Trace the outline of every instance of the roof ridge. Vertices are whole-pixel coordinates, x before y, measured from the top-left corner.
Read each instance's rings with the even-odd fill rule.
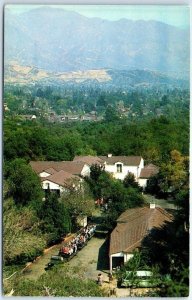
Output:
[[[47,180],[59,185],[65,186],[66,184],[66,182],[64,181],[68,180],[72,180],[76,178],[78,178],[78,176],[72,174],[64,171],[62,170],[61,170],[56,173],[52,174],[49,176],[45,177],[42,181],[43,181]],[[63,181],[64,182],[60,183],[54,178],[58,176],[58,173],[62,172],[63,172],[69,175],[68,178],[63,179]]]
[[[61,169],[62,170],[60,170],[55,173],[51,175],[50,176],[54,176],[55,174],[55,176],[59,174],[57,173],[61,173],[61,172],[69,174],[70,176],[74,174],[72,174],[66,171]],[[48,176],[48,177],[49,177],[49,176]]]
[[[138,213],[139,212],[134,210],[129,216],[129,217],[134,215]],[[142,207],[137,208],[141,211],[147,208],[147,206],[144,206]],[[121,215],[120,215],[117,220],[121,217]],[[129,221],[128,219],[127,222],[124,223],[130,222]],[[123,213],[122,214],[126,213],[126,211]],[[124,219],[126,217],[125,215]],[[135,219],[134,217],[133,221]],[[133,207],[133,209],[134,209],[134,208]],[[128,211],[128,210],[127,209],[127,211]],[[124,217],[122,217],[122,218],[123,218]],[[136,218],[137,218],[137,217],[136,216]]]
[[[164,208],[160,207],[156,207],[156,209],[160,211],[160,212],[168,217],[171,217],[169,218],[173,219],[173,215],[166,211]]]

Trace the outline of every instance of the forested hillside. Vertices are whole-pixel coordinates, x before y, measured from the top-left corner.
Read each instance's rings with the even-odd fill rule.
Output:
[[[108,120],[106,115],[106,121],[85,123],[59,124],[42,123],[37,121],[23,121],[19,116],[4,119],[4,155],[5,161],[9,161],[18,157],[25,159],[26,161],[33,160],[72,160],[75,155],[105,155],[112,152],[115,155],[142,155],[147,162],[155,162],[164,161],[169,158],[170,151],[176,149],[185,155],[188,155],[189,147],[189,126],[188,113],[177,120],[162,116],[146,121],[129,122],[128,120],[118,119],[114,121]]]

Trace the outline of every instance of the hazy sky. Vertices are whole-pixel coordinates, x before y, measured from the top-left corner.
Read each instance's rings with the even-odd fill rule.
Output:
[[[163,22],[178,27],[185,28],[189,26],[190,20],[189,7],[185,6],[163,5],[110,5],[47,5],[50,7],[58,8],[77,12],[85,16],[90,17],[98,17],[109,20],[118,20],[122,18],[125,18],[133,20],[155,20]],[[6,8],[10,9],[12,13],[21,13],[46,5],[6,5]]]

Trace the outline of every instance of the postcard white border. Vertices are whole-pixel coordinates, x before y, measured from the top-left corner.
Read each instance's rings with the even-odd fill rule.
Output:
[[[37,0],[0,0],[0,45],[2,45],[0,49],[0,98],[1,102],[0,109],[0,132],[1,136],[0,143],[0,158],[1,156],[0,165],[0,186],[3,187],[3,173],[2,169],[3,163],[3,143],[2,139],[3,133],[3,80],[3,16],[4,6],[7,4],[25,4],[23,5],[36,4],[44,5],[51,4],[57,5],[61,4],[88,5],[94,5],[98,4],[103,5],[147,5],[173,5],[190,6],[190,25],[192,21],[192,0],[147,0],[99,0],[83,0],[85,1],[79,0],[41,0],[43,1]],[[190,256],[190,269],[189,267],[190,275],[190,288],[189,295],[188,299],[192,299],[192,289],[191,254]],[[0,288],[0,293],[2,300],[7,298],[3,296],[2,289],[2,269],[1,267],[0,280],[1,283]],[[192,221],[192,205],[190,205],[190,221]],[[192,51],[192,47],[190,47],[190,67],[191,65]],[[163,299],[159,297],[153,298],[145,297],[145,299]],[[192,118],[192,110],[190,105],[190,121]],[[192,188],[190,188],[190,199],[192,199]],[[1,254],[0,258],[2,263],[2,242],[1,245]],[[190,145],[190,157],[192,157],[192,148]],[[190,161],[190,174],[192,174],[192,166]],[[190,237],[190,249],[192,249],[192,240]],[[192,34],[190,29],[190,40],[192,43]],[[190,79],[190,89],[192,92],[192,82]],[[192,140],[192,133],[190,129],[190,141]],[[190,187],[192,187],[192,180],[190,175]],[[1,228],[0,235],[2,239],[2,225]],[[24,297],[17,297],[17,299],[24,299]],[[34,297],[26,297],[29,299],[34,299]],[[40,299],[45,299],[45,297],[37,297]],[[2,205],[0,208],[2,217]],[[1,190],[1,201],[2,199],[2,188]],[[176,299],[182,299],[184,298],[178,297]],[[174,299],[168,297],[165,299]],[[191,120],[190,122],[190,128],[191,130]],[[82,297],[79,299],[87,299]],[[59,297],[60,300],[64,297]],[[190,77],[192,75],[190,70]],[[58,298],[57,296],[53,299]],[[91,297],[96,299],[98,298],[93,297]],[[99,298],[100,299],[106,299],[104,298]],[[14,296],[10,298],[15,298]],[[191,95],[190,98],[191,101]]]

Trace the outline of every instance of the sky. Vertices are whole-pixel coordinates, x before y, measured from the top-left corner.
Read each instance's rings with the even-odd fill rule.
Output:
[[[134,20],[143,20],[147,21],[150,20],[154,20],[159,21],[164,23],[182,28],[189,28],[190,18],[189,6],[179,5],[131,5],[46,5],[50,7],[63,9],[76,12],[81,14],[87,17],[97,17],[113,21],[118,20],[124,18]],[[13,13],[19,14],[45,5],[24,5],[22,4],[18,5],[6,5],[5,9],[7,8]]]

